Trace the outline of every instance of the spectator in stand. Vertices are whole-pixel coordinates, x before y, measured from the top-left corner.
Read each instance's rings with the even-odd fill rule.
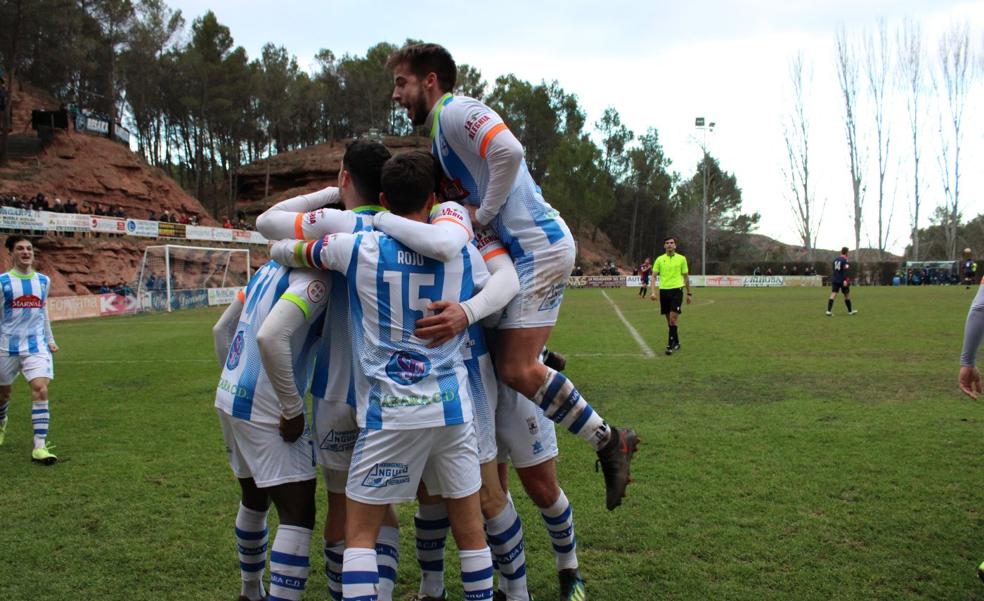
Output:
[[[798,269],[797,265],[794,264],[791,269],[791,272],[792,276],[797,276],[798,274]]]
[[[234,227],[233,226],[228,216],[224,216],[223,220],[224,219],[222,227],[226,229],[231,229]]]
[[[189,225],[192,225],[196,226],[199,224],[198,217],[197,215],[191,215],[189,219]]]
[[[120,205],[115,205],[115,210],[112,215],[118,218],[126,218],[126,214],[125,213]]]
[[[47,211],[49,206],[44,194],[39,192],[35,197],[32,204],[33,206],[33,210],[40,211]]]
[[[172,221],[169,210],[165,209],[163,213],[161,215],[159,221],[163,223],[168,223],[172,222]]]
[[[61,199],[56,197],[54,204],[50,209],[52,212],[63,213],[64,209]]]
[[[189,218],[187,214],[186,213],[182,213],[178,219],[178,223],[185,224],[185,225],[189,224]]]
[[[771,267],[768,267],[765,275],[771,277],[773,274]]]
[[[64,212],[68,214],[77,214],[79,211],[79,207],[75,200],[71,198],[69,198],[66,203],[64,208]]]
[[[148,215],[147,220],[153,221],[157,221],[157,217],[154,211],[150,210]]]

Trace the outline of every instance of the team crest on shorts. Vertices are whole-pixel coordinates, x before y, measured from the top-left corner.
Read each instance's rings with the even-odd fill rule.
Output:
[[[358,430],[336,431],[333,429],[323,437],[320,443],[320,449],[336,452],[342,452],[353,448],[358,434]]]
[[[539,311],[548,311],[557,308],[561,303],[563,299],[563,295],[566,285],[565,283],[559,283],[551,286],[546,295],[544,300],[539,307]]]
[[[386,370],[387,375],[394,381],[403,385],[409,385],[417,383],[426,377],[431,372],[431,362],[425,355],[411,351],[401,351],[394,352],[387,365]]]
[[[244,331],[238,331],[231,344],[226,364],[227,369],[234,370],[238,365],[241,358],[245,343],[244,342]]]
[[[398,463],[377,463],[371,469],[364,479],[362,485],[366,487],[379,488],[391,485],[403,484],[409,482],[408,467],[406,464]]]
[[[527,417],[527,422],[529,433],[534,436],[538,434],[539,429],[536,417]]]

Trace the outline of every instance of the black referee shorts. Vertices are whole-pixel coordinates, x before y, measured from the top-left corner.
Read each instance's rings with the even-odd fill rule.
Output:
[[[669,289],[664,289],[660,288],[659,292],[660,304],[660,310],[661,314],[665,315],[673,312],[678,314],[682,313],[682,307],[684,295],[683,288]]]

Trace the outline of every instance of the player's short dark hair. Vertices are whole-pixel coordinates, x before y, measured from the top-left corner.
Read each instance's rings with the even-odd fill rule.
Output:
[[[380,179],[383,166],[392,156],[389,150],[379,142],[363,140],[356,140],[348,143],[342,162],[343,168],[348,171],[356,191],[365,202],[378,203],[380,191]]]
[[[8,251],[12,252],[16,244],[21,241],[26,241],[34,245],[32,239],[24,235],[18,235],[14,234],[7,237],[4,244]]]
[[[849,250],[847,246],[841,248],[841,254],[847,254]]]
[[[451,91],[456,84],[457,72],[456,63],[448,51],[440,45],[431,43],[410,44],[394,52],[387,60],[386,67],[391,70],[400,65],[406,64],[413,75],[423,80],[431,71],[436,75],[440,89],[445,92]]]
[[[669,236],[665,238],[664,237],[663,244],[671,240],[675,242],[676,243],[678,242],[677,238],[674,236]]]
[[[418,211],[425,206],[434,188],[434,162],[430,153],[410,152],[392,157],[383,167],[381,179],[381,187],[393,214],[404,215]]]

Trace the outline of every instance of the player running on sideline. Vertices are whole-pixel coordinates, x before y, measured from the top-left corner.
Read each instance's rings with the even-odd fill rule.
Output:
[[[842,247],[840,255],[832,262],[831,293],[828,299],[827,308],[825,314],[828,316],[832,316],[833,305],[838,292],[843,292],[844,300],[849,315],[854,315],[858,312],[852,308],[852,302],[850,298],[850,264],[848,260],[848,247]]]
[[[46,442],[50,418],[48,392],[48,384],[53,378],[53,353],[59,349],[54,339],[46,305],[50,281],[48,277],[33,270],[35,256],[33,244],[28,237],[13,235],[6,238],[5,245],[12,258],[12,269],[0,276],[0,286],[3,292],[3,305],[0,314],[0,445],[4,443],[11,386],[18,373],[22,373],[31,388],[32,406],[33,443],[32,460],[49,466],[58,460]]]
[[[583,398],[569,379],[536,360],[555,325],[567,280],[575,261],[574,240],[564,221],[544,199],[525,166],[522,146],[496,113],[476,99],[452,95],[457,71],[454,60],[444,48],[435,44],[413,44],[396,51],[386,63],[394,75],[393,99],[405,108],[413,125],[427,125],[432,141],[432,152],[440,161],[450,183],[444,192],[447,199],[462,201],[475,210],[473,220],[480,226],[490,225],[509,250],[520,278],[520,292],[505,309],[496,343],[496,373],[501,380],[541,406],[548,417],[591,444],[597,452],[606,483],[606,505],[610,511],[620,505],[630,478],[629,465],[638,443],[636,432],[627,428],[611,428]]]
[[[982,381],[980,372],[976,365],[977,355],[981,344],[984,339],[984,282],[982,282],[972,303],[966,318],[958,379],[958,385],[961,391],[972,399],[977,400],[982,391]],[[984,561],[978,566],[978,575],[984,582]]]
[[[244,294],[229,306],[213,329],[216,352],[223,366],[215,402],[232,470],[239,482],[242,494],[235,529],[240,561],[242,585],[239,601],[300,600],[309,572],[309,546],[315,519],[316,476],[313,449],[306,425],[303,399],[310,376],[309,370],[322,327],[327,297],[328,276],[314,270],[291,270],[271,260],[253,274]],[[268,598],[261,584],[267,556],[267,512],[272,499],[280,520],[270,555],[270,589]],[[273,370],[267,366],[287,364],[287,370]]]
[[[388,504],[414,500],[419,482],[424,481],[429,492],[446,498],[449,518],[459,549],[465,599],[492,599],[492,559],[484,538],[478,493],[480,479],[469,386],[462,356],[463,334],[433,349],[412,333],[415,322],[432,302],[465,300],[487,282],[489,275],[477,250],[470,244],[444,264],[422,256],[379,231],[356,234],[337,234],[315,242],[280,241],[271,250],[275,258],[306,256],[323,268],[345,272],[352,299],[354,337],[363,378],[357,379],[358,422],[361,429],[352,460],[346,490],[348,504],[343,572],[343,599],[374,599],[378,577],[373,543]],[[432,158],[419,154],[406,154],[389,160],[383,170],[381,202],[395,213],[425,224],[434,200]]]
[[[690,304],[692,300],[692,294],[690,288],[689,271],[686,259],[683,255],[676,253],[677,241],[675,237],[667,237],[664,241],[664,247],[665,253],[657,258],[653,266],[652,291],[651,299],[655,300],[657,286],[659,290],[660,311],[666,318],[668,326],[668,341],[665,351],[666,356],[681,348],[678,331],[678,322],[684,300],[683,288],[686,287],[686,304]]]

